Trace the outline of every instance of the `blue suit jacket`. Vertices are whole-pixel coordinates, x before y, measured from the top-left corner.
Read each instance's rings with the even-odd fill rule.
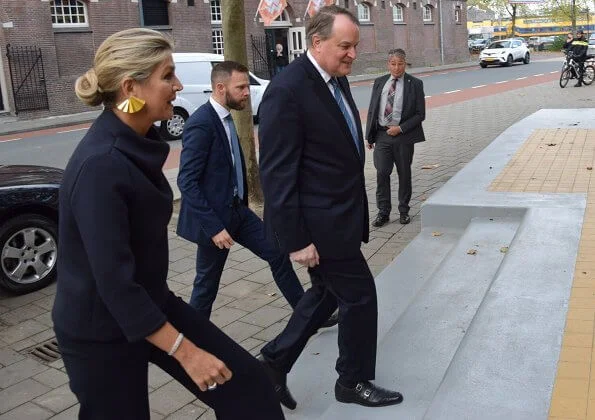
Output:
[[[339,83],[354,116],[358,133],[357,146],[353,139],[346,121],[329,88],[305,54],[292,62],[269,84],[260,106],[259,140],[260,144],[260,171],[265,201],[265,212],[264,217],[268,233],[277,239],[283,252],[290,253],[314,243],[321,258],[338,259],[359,256],[361,241],[367,242],[369,225],[367,196],[365,188],[363,135],[358,111],[351,95],[347,79],[339,77]]]
[[[180,159],[180,167],[177,182],[182,195],[181,206],[177,229],[178,235],[192,242],[205,245],[212,245],[212,237],[225,229],[229,229],[231,216],[235,174],[231,156],[231,151],[226,133],[219,117],[212,105],[208,101],[198,109],[186,122],[183,135],[183,146]],[[245,198],[248,194],[244,157],[242,152],[242,165],[244,176],[244,184]]]

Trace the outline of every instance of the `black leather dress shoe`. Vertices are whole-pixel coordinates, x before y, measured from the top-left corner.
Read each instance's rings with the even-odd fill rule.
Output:
[[[410,222],[410,217],[409,215],[405,213],[401,213],[400,215],[400,219],[399,220],[400,224],[409,224]]]
[[[372,225],[375,227],[380,227],[388,223],[389,219],[389,217],[388,215],[384,215],[378,214],[376,218],[373,222]]]
[[[321,328],[328,328],[334,326],[338,323],[338,313],[334,313],[322,324]]]
[[[257,356],[257,358],[263,367],[274,387],[275,392],[281,404],[289,409],[294,410],[297,406],[296,402],[289,390],[286,383],[287,377],[286,373],[278,371],[267,362],[261,354]]]
[[[345,403],[353,403],[370,407],[377,407],[393,405],[401,403],[403,400],[403,396],[398,392],[385,389],[375,385],[368,381],[360,382],[353,388],[348,388],[342,385],[337,380],[335,387],[335,396],[337,401]]]

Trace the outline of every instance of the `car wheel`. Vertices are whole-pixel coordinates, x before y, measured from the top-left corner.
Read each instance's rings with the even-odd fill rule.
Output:
[[[167,140],[177,140],[181,139],[185,123],[189,116],[187,112],[183,109],[178,107],[174,107],[174,114],[172,118],[161,123],[161,133],[163,137]]]
[[[58,243],[57,222],[46,217],[35,214],[26,214],[9,219],[0,228],[0,285],[13,292],[19,294],[30,292],[44,287],[53,281],[56,276],[57,247]]]
[[[482,62],[481,64],[480,62],[480,67],[482,68],[486,68],[487,66],[487,64]]]
[[[523,62],[525,64],[529,64],[530,62],[530,54],[528,51],[525,55]]]
[[[507,57],[506,66],[511,67],[513,63],[513,59],[512,55],[510,55]]]

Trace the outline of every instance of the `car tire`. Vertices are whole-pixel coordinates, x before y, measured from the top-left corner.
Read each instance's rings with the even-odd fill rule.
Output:
[[[481,69],[482,68],[486,68],[487,66],[487,64],[482,62],[480,64]]]
[[[28,293],[43,288],[55,280],[57,268],[58,236],[57,221],[38,214],[24,214],[8,220],[0,226],[0,285],[12,292],[18,294]]]
[[[507,60],[505,64],[508,68],[509,67],[513,65],[513,59],[512,55],[509,55],[507,58]]]
[[[528,51],[525,55],[524,60],[523,58],[523,63],[525,64],[529,64],[530,62],[530,54]]]
[[[189,117],[188,113],[184,109],[179,107],[175,107],[173,116],[170,120],[162,121],[161,123],[160,132],[163,138],[169,141],[178,140],[182,138],[183,129],[186,121]]]

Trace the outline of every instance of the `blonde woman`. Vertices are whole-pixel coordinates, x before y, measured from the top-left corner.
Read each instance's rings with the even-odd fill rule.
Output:
[[[151,126],[154,122],[171,118],[173,111],[172,101],[183,87],[175,74],[171,41],[158,32],[146,29],[131,29],[116,33],[105,40],[96,52],[94,67],[76,81],[76,94],[88,105],[103,104],[105,108],[77,147],[66,168],[60,194],[60,249],[58,265],[59,277],[53,313],[54,326],[72,390],[80,402],[79,419],[150,419],[147,376],[149,362],[154,362],[215,410],[218,419],[260,418],[265,419],[284,419],[269,380],[257,361],[205,318],[169,291],[166,281],[168,269],[168,248],[167,227],[172,211],[172,191],[161,169],[170,149]]]

